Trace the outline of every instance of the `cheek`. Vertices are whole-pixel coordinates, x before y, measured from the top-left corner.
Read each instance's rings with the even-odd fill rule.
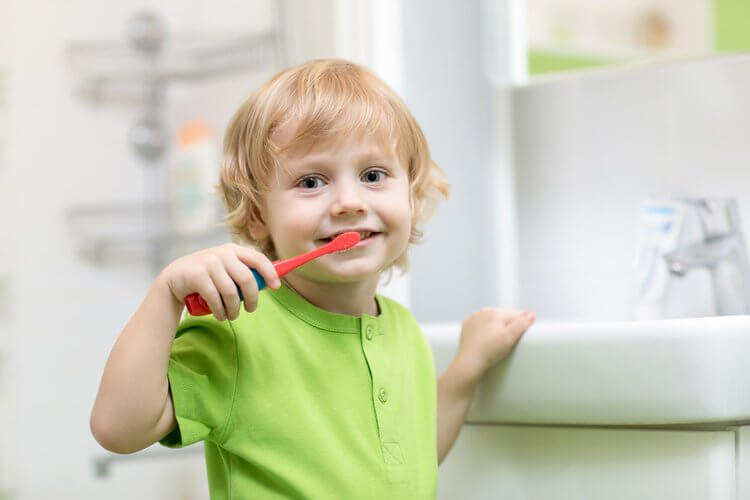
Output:
[[[294,209],[285,209],[283,219],[279,219],[279,223],[277,226],[277,234],[279,238],[284,240],[290,247],[295,247],[299,241],[308,241],[314,237],[319,226],[318,220],[310,210]]]
[[[412,211],[408,189],[399,196],[397,201],[395,200],[388,206],[390,222],[397,229],[399,233],[404,233],[408,236],[411,231]]]
[[[314,229],[315,225],[315,218],[313,215],[313,211],[309,209],[299,208],[289,205],[284,211],[285,217],[280,221],[280,226],[293,237],[295,234],[302,235]]]
[[[273,198],[269,213],[272,214],[269,218],[269,228],[271,235],[278,247],[286,247],[297,238],[306,236],[315,230],[314,216],[312,216],[313,211],[308,206],[306,210],[300,208],[299,204],[292,199],[288,199],[281,196]]]

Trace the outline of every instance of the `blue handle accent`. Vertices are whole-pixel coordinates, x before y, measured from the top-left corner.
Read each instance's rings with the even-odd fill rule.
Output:
[[[259,291],[266,287],[266,283],[264,279],[256,270],[251,268],[252,273],[256,281],[257,286]],[[239,295],[240,301],[245,300],[239,286],[237,286],[237,291]]]

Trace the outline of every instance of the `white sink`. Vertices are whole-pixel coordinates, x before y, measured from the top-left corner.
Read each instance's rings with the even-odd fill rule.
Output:
[[[480,387],[467,421],[476,423],[606,425],[652,425],[733,423],[750,421],[750,315],[639,322],[565,323],[537,323],[526,333],[510,356],[489,372]],[[433,349],[437,371],[441,373],[453,357],[458,344],[460,324],[430,324],[422,327]]]

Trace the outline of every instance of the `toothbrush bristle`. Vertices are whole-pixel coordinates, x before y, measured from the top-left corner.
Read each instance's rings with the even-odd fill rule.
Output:
[[[346,232],[336,237],[332,242],[332,246],[335,246],[336,251],[341,251],[346,250],[352,247],[357,244],[360,240],[360,234],[357,232]]]

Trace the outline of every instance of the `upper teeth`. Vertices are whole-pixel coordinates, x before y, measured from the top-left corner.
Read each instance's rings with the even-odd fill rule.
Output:
[[[365,239],[371,236],[373,232],[367,231],[361,231],[357,233],[360,235],[360,240]],[[327,238],[328,239],[332,240],[344,233],[344,232],[340,233],[337,233]]]

